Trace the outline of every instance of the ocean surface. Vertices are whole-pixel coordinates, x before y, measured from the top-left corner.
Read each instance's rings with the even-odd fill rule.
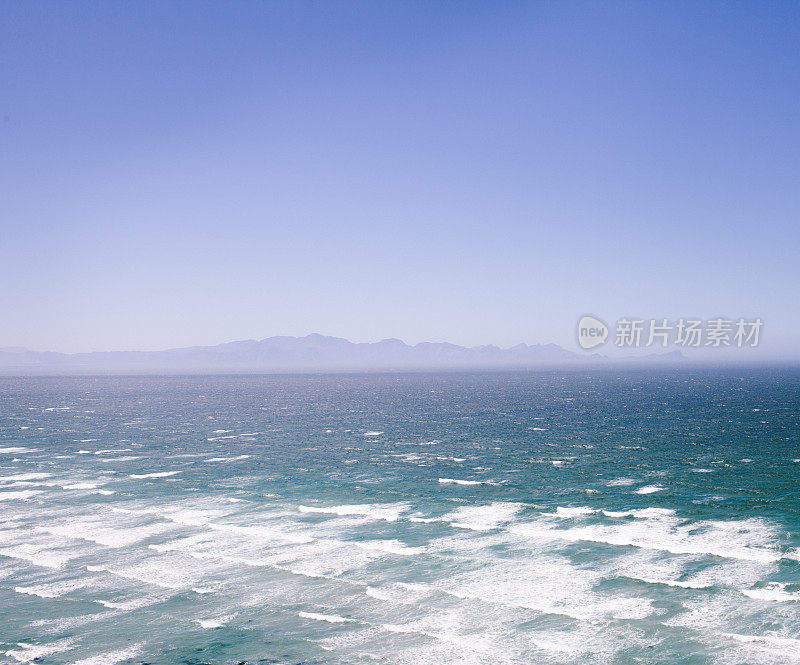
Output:
[[[0,378],[0,663],[77,664],[410,664],[609,663],[753,664],[800,663],[800,370],[731,370],[204,377]]]

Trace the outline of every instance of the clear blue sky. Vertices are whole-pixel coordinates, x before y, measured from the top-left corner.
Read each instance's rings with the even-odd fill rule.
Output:
[[[775,2],[92,2],[1,2],[0,7],[0,345],[66,351],[163,348],[315,331],[365,341],[386,337],[478,343],[554,342],[573,347],[575,320],[587,311],[604,317],[763,317],[764,352],[800,358],[800,4]]]

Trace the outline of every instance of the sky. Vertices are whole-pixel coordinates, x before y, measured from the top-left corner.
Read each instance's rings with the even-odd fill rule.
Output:
[[[793,2],[187,2],[0,2],[0,345],[67,352],[133,349],[149,350],[316,332],[367,342],[389,337],[476,344],[556,343],[574,349],[576,321],[587,312],[611,322],[621,317],[763,318],[762,354],[800,359],[800,49],[800,4]]]

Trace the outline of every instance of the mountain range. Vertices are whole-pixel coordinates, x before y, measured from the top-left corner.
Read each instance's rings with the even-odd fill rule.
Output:
[[[493,345],[466,347],[444,342],[425,342],[409,345],[398,339],[386,339],[372,343],[355,343],[342,338],[311,334],[303,337],[277,336],[259,340],[238,341],[211,346],[197,346],[158,351],[122,351],[67,354],[52,352],[38,352],[19,347],[0,348],[0,374],[95,374],[236,373],[415,370],[517,369],[603,363],[609,359],[597,354],[581,354],[572,352],[554,344],[534,345],[520,344],[505,349]],[[647,357],[660,361],[681,360],[680,351]]]

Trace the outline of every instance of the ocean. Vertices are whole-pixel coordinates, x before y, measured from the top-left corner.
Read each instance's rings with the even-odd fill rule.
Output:
[[[775,368],[361,375],[1,378],[0,387],[0,663],[89,664],[427,664],[606,663],[756,664],[800,662],[800,370]]]

